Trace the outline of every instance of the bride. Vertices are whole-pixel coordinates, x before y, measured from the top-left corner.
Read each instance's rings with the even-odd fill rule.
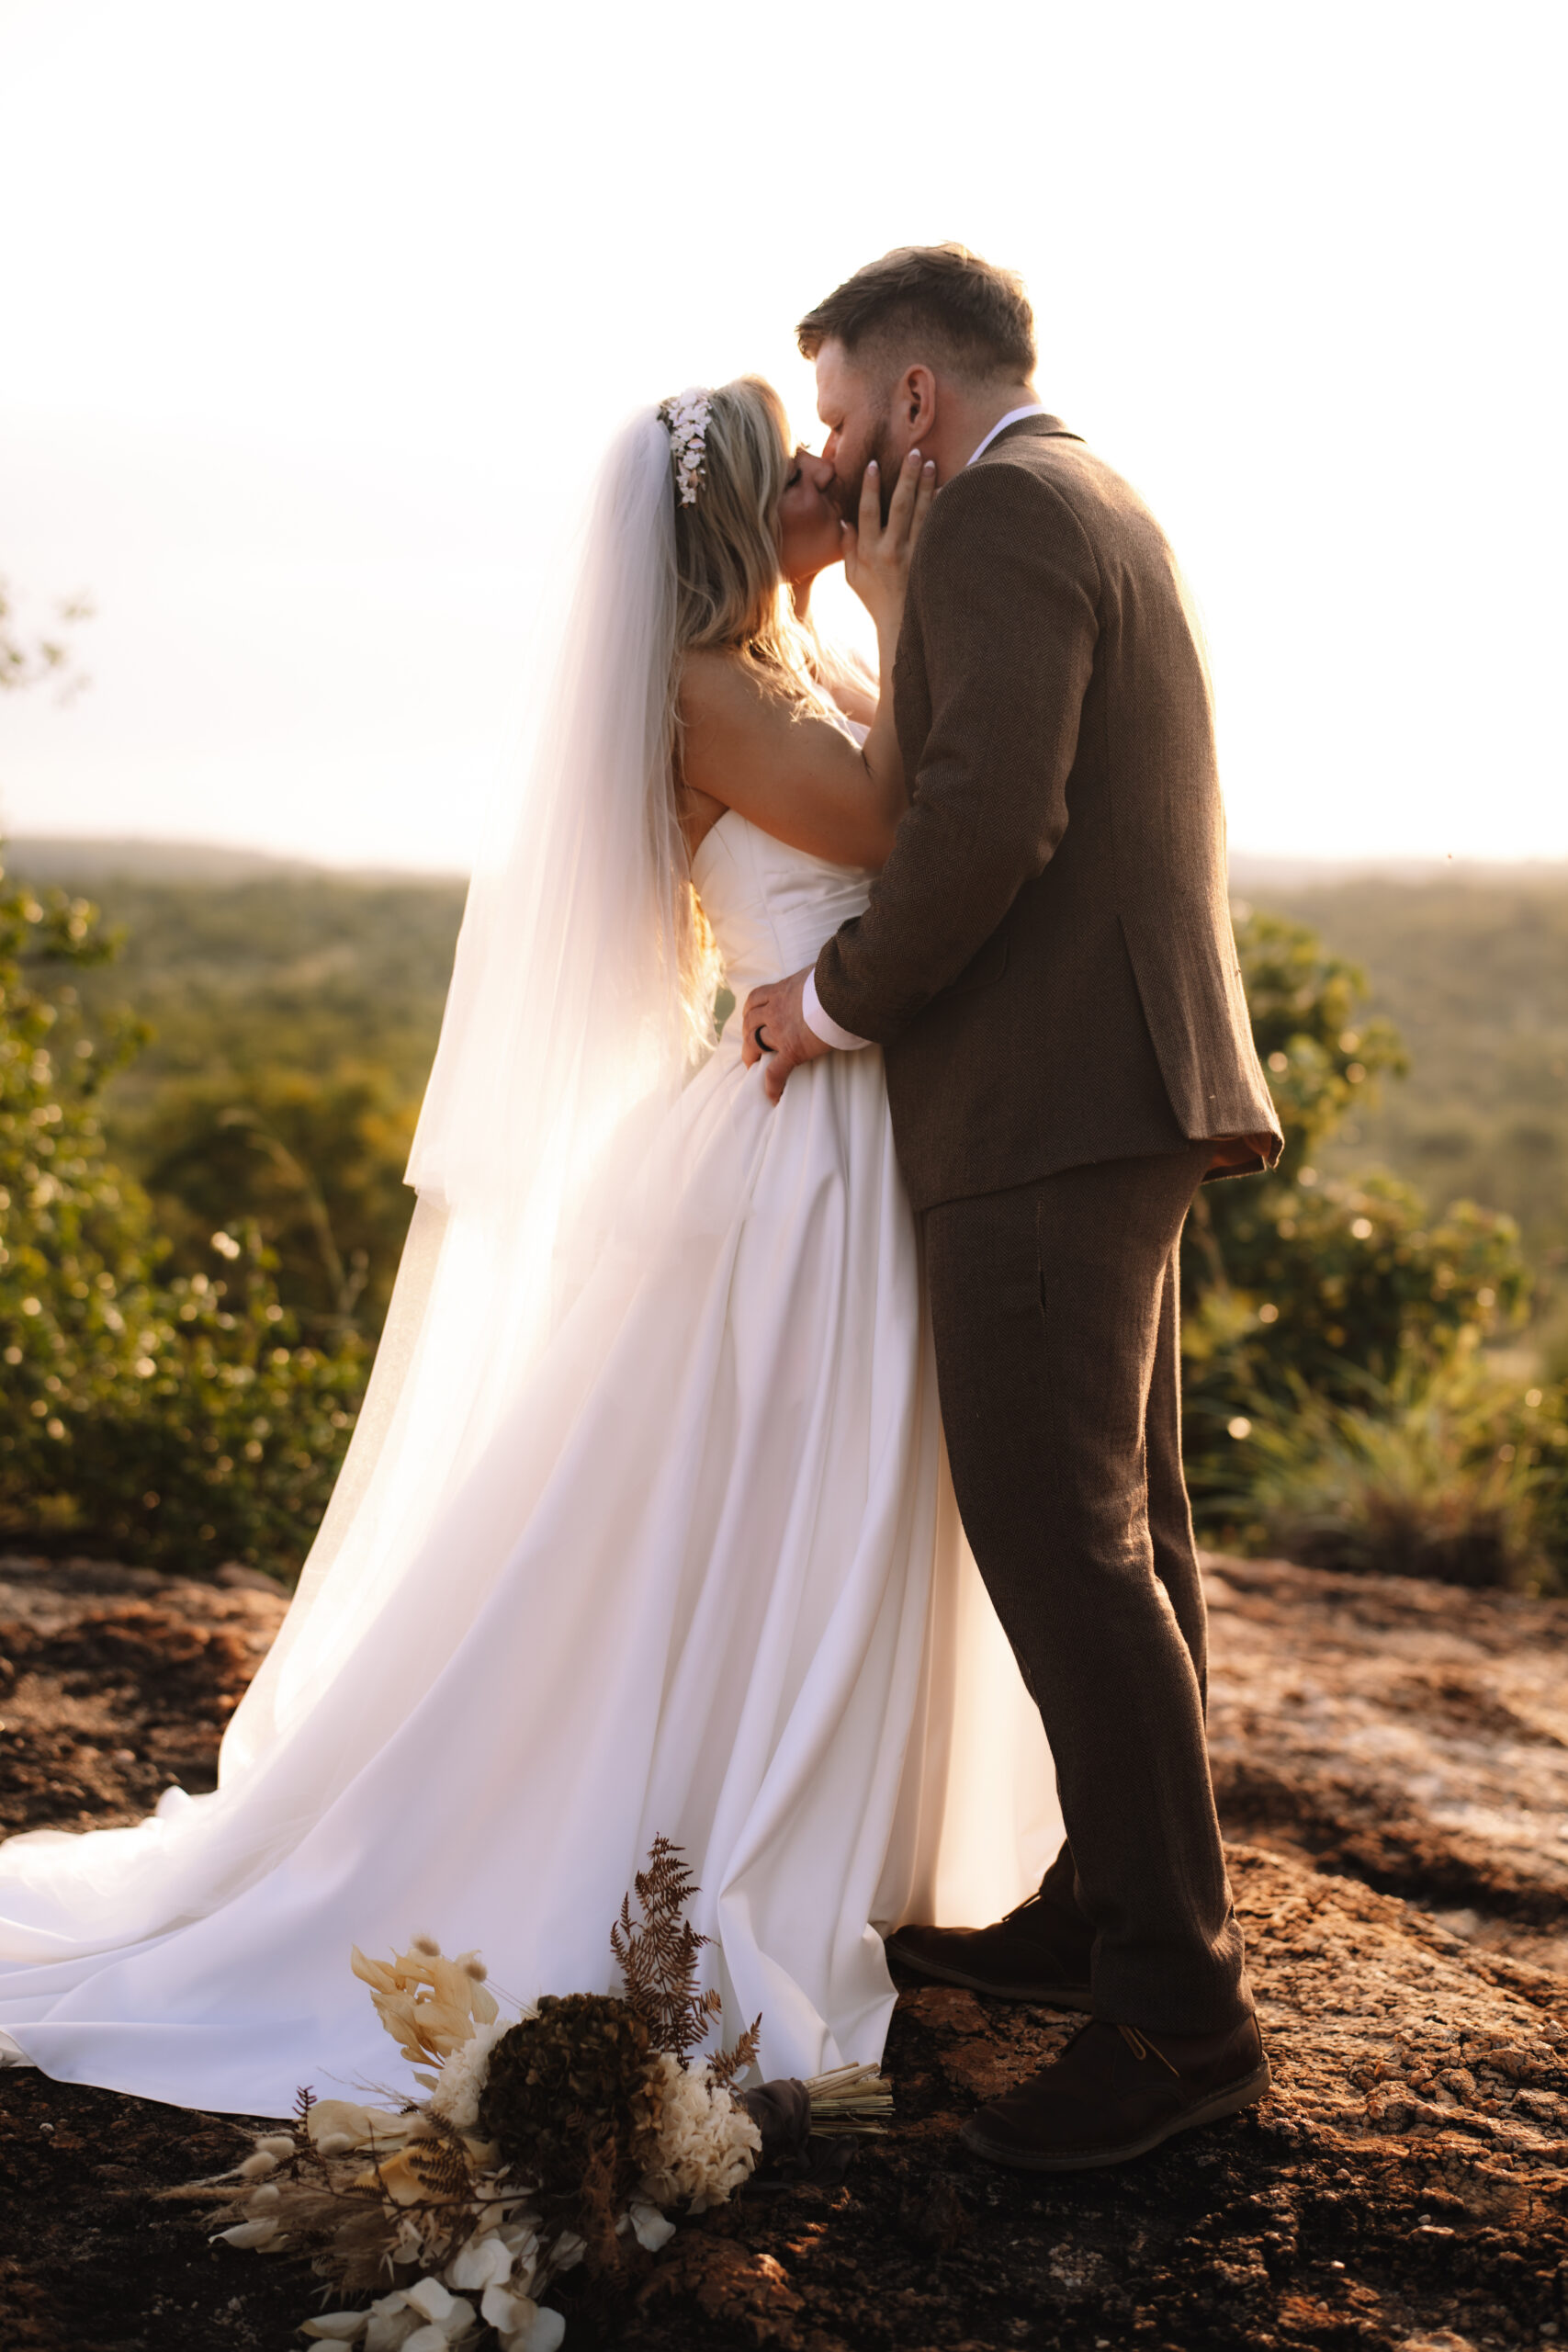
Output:
[[[347,1955],[400,1946],[412,1929],[479,1949],[513,1995],[614,1988],[608,1925],[656,1833],[683,1847],[728,2034],[761,2011],[763,2073],[803,2075],[880,2054],[894,1999],[880,1934],[906,1917],[996,1917],[1036,1885],[1060,1825],[1008,1812],[1051,1785],[1039,1724],[962,1543],[943,1455],[915,1228],[896,1163],[878,1051],[834,1054],[798,1072],[776,1111],[713,1002],[801,967],[863,901],[905,803],[890,709],[810,624],[811,579],[841,558],[876,623],[887,685],[911,547],[932,491],[917,460],[852,532],[829,502],[831,468],[791,448],[778,396],[751,378],[636,416],[607,455],[506,841],[480,861],[409,1174],[419,1200],[364,1414],[287,1622],[225,1737],[216,1793],[170,1792],[133,1828],[17,1837],[0,1849],[0,2046],[57,2077],[209,2109],[282,2115],[299,2086],[381,2077],[386,2042]]]

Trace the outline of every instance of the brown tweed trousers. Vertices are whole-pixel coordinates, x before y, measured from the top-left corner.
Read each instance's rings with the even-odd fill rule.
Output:
[[[1068,1838],[1044,1891],[1079,1911],[1091,1932],[1096,2012],[1154,2031],[1218,2031],[1249,2004],[1204,1752],[1204,1611],[1180,1459],[1177,1254],[1182,1221],[1203,1177],[1273,1163],[1280,1135],[1254,1047],[1232,938],[1208,678],[1188,601],[1168,544],[1136,494],[1053,417],[1018,422],[940,492],[915,557],[893,684],[912,802],[866,910],[829,942],[816,966],[819,1000],[835,1021],[884,1046],[897,1147],[924,1235],[943,1414],[958,1501],[976,1557],[1050,1737]]]

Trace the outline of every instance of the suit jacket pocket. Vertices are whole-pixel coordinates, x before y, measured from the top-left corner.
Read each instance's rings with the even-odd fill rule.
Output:
[[[938,1001],[978,989],[994,983],[1002,977],[1008,966],[1010,943],[1006,931],[998,931],[988,939],[969,964],[939,997]]]

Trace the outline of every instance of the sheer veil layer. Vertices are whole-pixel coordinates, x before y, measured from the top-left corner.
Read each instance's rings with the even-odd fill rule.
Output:
[[[995,1917],[1036,1883],[1059,1831],[1043,1734],[963,1543],[945,1469],[916,1230],[897,1163],[878,1052],[832,1056],[798,1075],[775,1112],[728,1034],[715,1045],[694,946],[692,880],[669,786],[676,563],[669,434],[649,411],[619,434],[603,468],[516,780],[472,881],[440,1044],[408,1170],[419,1199],[364,1409],[288,1619],[225,1735],[214,1795],[167,1794],[146,1823],[78,1837],[39,1832],[0,1847],[0,2037],[55,2075],[199,2107],[283,2113],[302,2080],[334,2090],[392,2066],[347,1956],[428,1930],[452,1949],[476,1943],[516,1996],[610,1986],[609,1921],[656,1831],[682,1841],[704,1889],[698,1919],[730,2031],[763,2010],[763,2066],[794,2075],[879,2054],[894,1996],[877,1929],[907,1916]],[[730,812],[698,854],[698,886],[735,989],[797,967],[865,898],[867,877],[790,850]]]

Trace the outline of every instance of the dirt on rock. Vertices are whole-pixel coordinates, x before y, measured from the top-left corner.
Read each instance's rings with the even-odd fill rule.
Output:
[[[1209,1741],[1217,1797],[1227,1831],[1436,1908],[1459,1933],[1568,1974],[1568,1604],[1404,1579],[1327,1574],[1277,1562],[1213,1558],[1206,1564],[1213,1658]]]
[[[0,1836],[43,1826],[82,1830],[128,1824],[142,1817],[173,1783],[197,1794],[214,1788],[220,1735],[287,1612],[288,1595],[269,1578],[239,1566],[220,1570],[218,1582],[197,1582],[112,1563],[0,1555]]]
[[[994,2170],[964,2151],[956,2132],[976,2103],[1041,2065],[1074,2028],[1071,2018],[904,1979],[885,2062],[897,2085],[897,2129],[857,2151],[841,2185],[740,2199],[684,2224],[658,2260],[639,2257],[615,2292],[590,2303],[575,2278],[559,2288],[570,2352],[625,2346],[644,2352],[952,2352],[1358,2346],[1368,2352],[1464,2352],[1568,2339],[1568,1983],[1550,1966],[1568,1945],[1568,1722],[1562,1679],[1568,1608],[1228,1559],[1213,1563],[1214,1766],[1277,2087],[1262,2106],[1114,2172],[1051,2178]],[[210,2244],[189,2207],[159,2201],[159,2189],[219,2169],[244,2149],[243,2124],[67,2086],[17,2069],[0,2076],[0,2343],[22,2352],[139,2352],[294,2346],[319,2294],[301,2265]],[[274,1593],[40,1563],[1,1566],[0,1815],[8,1826],[92,1826],[137,1816],[170,1781],[209,1787],[220,1729],[282,1615]]]

